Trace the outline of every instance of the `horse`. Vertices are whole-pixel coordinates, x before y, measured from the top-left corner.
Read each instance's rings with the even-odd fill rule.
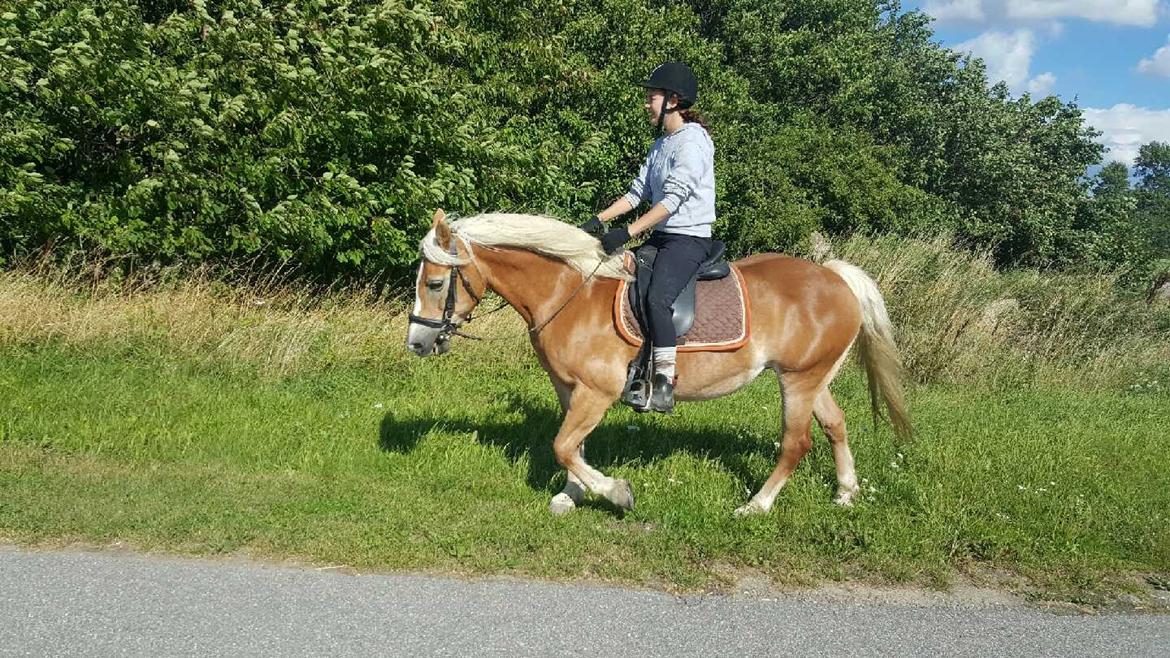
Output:
[[[567,472],[566,486],[549,501],[553,514],[569,513],[589,491],[628,511],[635,503],[629,481],[608,477],[586,462],[582,445],[624,389],[628,364],[638,349],[617,334],[612,310],[620,281],[631,279],[621,256],[606,256],[595,237],[555,218],[538,215],[491,213],[449,221],[440,209],[420,244],[421,257],[406,340],[407,349],[420,356],[443,354],[490,289],[524,319],[533,348],[556,393],[563,415],[552,445],[556,460]],[[885,303],[874,281],[861,268],[837,259],[823,264],[775,253],[761,253],[731,263],[740,273],[751,308],[748,342],[734,351],[678,352],[676,399],[682,401],[710,400],[739,390],[768,368],[777,373],[782,392],[781,442],[776,467],[757,493],[735,511],[736,516],[768,513],[785,482],[811,447],[811,424],[814,416],[832,446],[837,482],[834,503],[850,506],[859,489],[843,414],[828,388],[854,343],[867,376],[875,423],[883,402],[896,435],[909,437],[911,429],[900,381],[901,365]]]

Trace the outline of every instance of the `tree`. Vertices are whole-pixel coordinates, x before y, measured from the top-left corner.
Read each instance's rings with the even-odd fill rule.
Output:
[[[1089,181],[1090,195],[1080,200],[1074,223],[1070,230],[1061,236],[1057,252],[1063,255],[1062,264],[1066,266],[1084,265],[1097,266],[1103,263],[1115,266],[1131,267],[1146,260],[1148,242],[1133,229],[1133,212],[1136,202],[1129,183],[1129,170],[1125,163],[1115,161],[1107,164]]]
[[[812,230],[913,233],[950,229],[975,247],[995,247],[1000,263],[1065,265],[1084,255],[1110,211],[1092,197],[1083,171],[1101,155],[1077,107],[1055,99],[1012,98],[1003,87],[988,88],[984,66],[933,43],[929,17],[884,0],[376,0],[262,2],[258,0],[29,0],[0,15],[0,255],[32,252],[46,246],[166,262],[281,263],[323,278],[407,273],[434,206],[462,213],[502,209],[581,217],[623,192],[652,139],[640,106],[638,82],[656,62],[680,58],[692,64],[702,83],[699,107],[708,117],[715,141],[719,230],[733,253],[797,249]]]
[[[1135,212],[1135,222],[1137,229],[1147,236],[1152,259],[1170,259],[1170,143],[1153,141],[1140,147],[1139,154],[1134,167],[1138,180],[1136,187],[1137,205]]]
[[[1170,143],[1154,141],[1140,147],[1138,156],[1134,165],[1134,171],[1139,180],[1137,187],[1142,190],[1165,192],[1170,194]]]

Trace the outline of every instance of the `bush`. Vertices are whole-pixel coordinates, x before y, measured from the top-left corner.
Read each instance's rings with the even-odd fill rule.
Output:
[[[1125,207],[1099,204],[1087,213],[1084,168],[1100,155],[1075,106],[1055,100],[1009,99],[1001,89],[987,89],[982,67],[932,43],[926,18],[889,3],[717,0],[665,4],[654,0],[296,0],[280,4],[249,0],[135,1],[34,0],[0,14],[0,255],[23,255],[46,248],[149,262],[278,265],[328,280],[346,276],[394,278],[407,272],[434,207],[460,213],[505,209],[546,213],[577,221],[624,192],[651,139],[636,84],[658,60],[690,61],[702,82],[700,106],[710,120],[717,149],[719,230],[733,253],[799,249],[812,230],[917,233],[949,226],[972,244],[993,249],[998,263],[1066,265],[1096,228]]]

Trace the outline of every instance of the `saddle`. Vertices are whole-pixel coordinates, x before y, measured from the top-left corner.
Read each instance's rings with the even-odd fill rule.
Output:
[[[696,282],[722,279],[730,274],[730,265],[724,258],[726,246],[722,241],[712,241],[711,249],[707,257],[700,266],[695,276],[681,292],[673,305],[673,320],[676,338],[684,336],[693,326],[695,316]],[[635,275],[635,285],[628,287],[629,302],[641,329],[648,327],[645,301],[648,294],[654,262],[657,255],[657,248],[651,245],[642,245],[633,255],[633,271]]]
[[[714,240],[710,252],[692,279],[673,303],[673,317],[678,351],[729,351],[737,349],[747,342],[749,309],[740,273],[724,259],[725,244]],[[638,354],[629,365],[626,389],[621,400],[639,411],[647,411],[649,403],[649,382],[653,373],[650,342],[642,338],[649,335],[645,300],[648,292],[657,248],[644,244],[634,254],[627,254],[627,268],[635,275],[634,282],[624,282],[619,287],[614,303],[615,326],[622,338],[632,345],[640,347]]]

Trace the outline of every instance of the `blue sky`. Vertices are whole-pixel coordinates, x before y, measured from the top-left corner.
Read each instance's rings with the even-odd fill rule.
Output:
[[[1104,133],[1098,140],[1110,149],[1104,159],[1131,163],[1140,145],[1155,140],[1170,142],[1170,0],[904,0],[903,10],[919,9],[934,18],[935,40],[952,49],[974,53],[986,62],[991,83],[1004,79],[1015,94],[1054,94],[1083,108],[1087,122]]]

